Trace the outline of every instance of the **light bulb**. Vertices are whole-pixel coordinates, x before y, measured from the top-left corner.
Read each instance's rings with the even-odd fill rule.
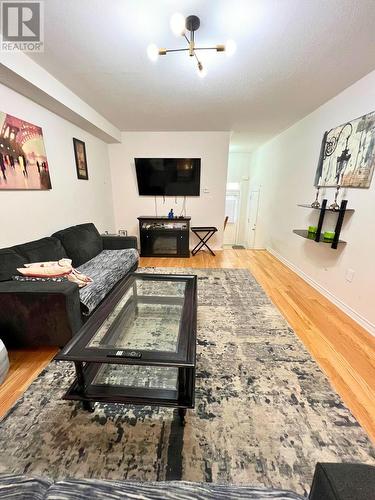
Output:
[[[151,44],[149,44],[147,48],[147,54],[150,60],[154,62],[155,62],[158,60],[159,50],[155,43],[154,45],[153,43]]]
[[[202,78],[203,78],[207,75],[207,71],[206,67],[204,67],[200,62],[197,69],[197,71],[198,75]]]
[[[186,29],[185,18],[181,13],[177,13],[173,14],[170,20],[170,26],[173,33],[177,36],[184,35]]]
[[[229,56],[231,56],[236,52],[237,46],[234,40],[228,40],[225,45],[225,53]]]

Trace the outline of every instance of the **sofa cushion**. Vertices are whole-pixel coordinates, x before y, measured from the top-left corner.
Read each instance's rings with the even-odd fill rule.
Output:
[[[283,490],[255,488],[245,486],[215,485],[211,483],[193,483],[182,481],[160,482],[140,482],[104,480],[76,480],[57,481],[49,490],[46,497],[50,500],[65,500],[69,499],[80,500],[112,500],[129,499],[156,500],[175,499],[194,500],[198,499],[205,500],[272,500],[303,500],[302,496]]]
[[[53,484],[51,480],[28,476],[8,474],[6,475],[0,475],[0,498],[3,500],[7,499],[12,500],[41,500],[45,498],[48,488]]]
[[[105,250],[95,257],[78,268],[78,271],[93,279],[93,282],[80,289],[80,300],[84,307],[85,314],[90,314],[105,297],[118,281],[126,275],[133,267],[137,265],[139,256],[137,250],[133,249],[125,249],[121,250]]]
[[[18,273],[17,268],[19,267],[23,267],[25,263],[29,262],[27,258],[23,256],[18,253],[12,248],[6,248],[0,250],[0,281],[7,281],[12,279],[12,277]]]
[[[97,256],[103,249],[103,244],[102,239],[94,224],[89,223],[75,226],[56,232],[51,236],[58,238],[61,242],[69,258],[72,259],[72,263],[74,267],[78,267]]]
[[[53,282],[57,283],[69,281],[67,276],[44,277],[27,276],[19,275],[12,276],[12,281],[27,282]]]
[[[66,253],[61,243],[57,238],[52,237],[48,237],[22,244],[11,248],[24,257],[30,262],[36,262],[55,261],[67,257]]]

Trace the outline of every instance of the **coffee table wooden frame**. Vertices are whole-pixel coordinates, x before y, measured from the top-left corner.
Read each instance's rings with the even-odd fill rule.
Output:
[[[71,341],[55,356],[55,360],[75,362],[76,378],[62,399],[81,401],[85,409],[93,412],[93,402],[117,403],[135,405],[152,405],[178,408],[182,422],[188,408],[194,408],[195,400],[196,338],[197,306],[197,277],[192,275],[174,275],[139,273],[132,273],[116,288],[93,314]],[[102,324],[124,295],[135,283],[137,279],[153,281],[173,281],[186,283],[184,297],[142,296],[133,294],[132,298],[138,302],[182,304],[182,311],[179,334],[176,352],[141,350],[131,351],[121,348],[99,347],[87,347]],[[103,364],[117,364],[174,367],[178,368],[178,382],[176,391],[157,388],[148,388],[102,385],[92,383],[96,375]]]

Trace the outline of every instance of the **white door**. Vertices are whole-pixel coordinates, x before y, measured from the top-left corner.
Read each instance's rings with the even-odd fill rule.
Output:
[[[256,244],[256,231],[258,215],[259,207],[259,201],[260,191],[256,190],[250,192],[249,198],[248,211],[248,239],[247,237],[248,243],[248,248],[255,248]]]

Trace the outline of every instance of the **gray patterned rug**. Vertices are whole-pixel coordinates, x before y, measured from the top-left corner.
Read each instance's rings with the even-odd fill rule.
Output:
[[[317,461],[346,461],[374,463],[374,449],[363,431],[291,329],[247,270],[233,270],[160,268],[147,270],[153,272],[197,274],[199,296],[196,407],[194,411],[188,411],[186,426],[181,427],[177,416],[170,409],[128,408],[122,406],[97,404],[94,413],[84,412],[76,403],[60,400],[74,377],[73,369],[66,363],[51,363],[0,423],[0,472],[31,473],[55,478],[74,477],[149,480],[177,479],[251,484],[255,486],[278,487],[306,494]]]

